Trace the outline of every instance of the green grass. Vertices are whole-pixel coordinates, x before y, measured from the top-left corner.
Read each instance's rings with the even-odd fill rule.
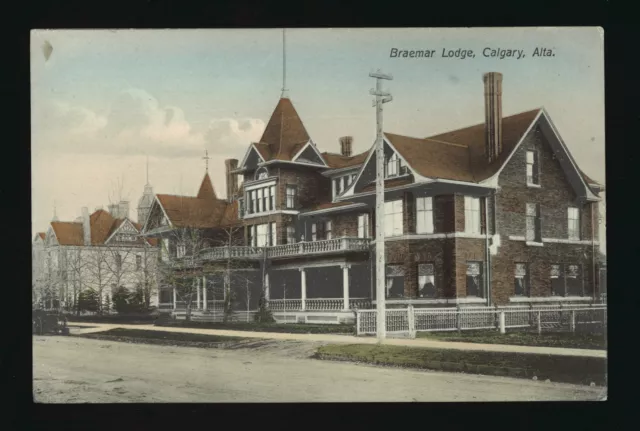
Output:
[[[560,356],[498,352],[466,351],[397,346],[351,344],[347,345],[333,344],[319,347],[315,355],[317,359],[352,361],[381,365],[446,371],[528,378],[535,376],[540,380],[550,379],[551,381],[581,384],[589,384],[593,382],[599,385],[606,385],[606,358],[599,358]]]
[[[135,343],[154,344],[194,347],[223,347],[228,343],[234,343],[246,340],[246,338],[201,334],[195,334],[161,331],[155,331],[131,329],[115,328],[104,332],[76,335],[78,337],[115,341]]]
[[[559,347],[566,348],[589,349],[606,349],[605,335],[602,333],[581,333],[559,332],[544,332],[539,335],[533,332],[517,331],[512,331],[505,334],[501,334],[497,331],[484,331],[440,332],[418,332],[417,337],[441,341],[464,342],[491,344],[504,344],[530,346]]]
[[[355,326],[350,324],[333,325],[329,324],[322,325],[316,324],[289,324],[267,323],[245,322],[216,323],[206,322],[188,322],[182,320],[178,321],[174,321],[158,324],[157,326],[197,328],[248,331],[265,332],[288,333],[319,334],[340,334],[355,335]]]

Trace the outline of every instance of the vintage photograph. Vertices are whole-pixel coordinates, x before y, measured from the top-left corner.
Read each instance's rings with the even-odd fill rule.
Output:
[[[36,403],[113,403],[595,401],[607,399],[607,304],[604,66],[604,31],[600,27],[508,28],[401,28],[94,30],[31,30],[32,303],[33,398]]]

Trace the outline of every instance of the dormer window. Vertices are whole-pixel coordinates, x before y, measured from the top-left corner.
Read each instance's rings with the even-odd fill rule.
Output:
[[[260,180],[265,179],[269,177],[269,173],[266,167],[262,167],[258,169],[255,174],[255,180]]]
[[[390,178],[408,174],[408,169],[403,160],[399,158],[397,154],[393,153],[390,157],[386,159],[385,166],[385,177]]]

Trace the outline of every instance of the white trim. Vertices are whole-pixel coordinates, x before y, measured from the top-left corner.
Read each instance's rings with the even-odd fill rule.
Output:
[[[275,186],[277,182],[277,177],[271,177],[266,179],[260,180],[256,180],[252,181],[250,185],[244,187],[245,192],[272,186]]]
[[[338,168],[327,170],[320,174],[326,177],[332,177],[342,175],[346,173],[347,172],[353,171],[357,171],[362,168],[362,164],[358,164],[358,165],[349,166],[349,167]]]
[[[525,237],[523,236],[508,236],[508,239],[512,241],[525,241]]]
[[[526,245],[529,246],[539,246],[541,247],[545,245],[541,242],[530,241],[526,241]]]
[[[157,195],[154,195],[154,203],[157,203],[160,207],[164,216],[169,224],[169,228],[173,228],[173,225],[158,197]],[[145,230],[150,219],[151,214],[153,209],[153,204],[149,210],[149,214],[141,232],[145,232]]]
[[[474,297],[470,297],[468,298],[452,298],[430,299],[414,299],[410,298],[402,299],[386,299],[384,303],[393,305],[396,304],[400,305],[405,304],[472,304],[486,303],[488,301],[484,298]],[[372,300],[372,304],[376,304],[378,302],[376,300]]]
[[[309,140],[305,146],[303,146],[301,150],[292,157],[292,162],[296,162],[295,161],[304,151],[308,146],[311,146],[319,157],[321,161],[322,161],[324,166],[328,167],[328,166],[322,155],[318,150],[311,140]]]
[[[594,199],[599,201],[600,199],[596,196],[593,193],[582,176],[572,155],[566,146],[545,108],[543,106],[541,109],[544,114],[545,118],[549,124],[556,137],[562,148],[568,157],[576,173],[585,187],[587,194],[587,199]]]
[[[385,237],[385,241],[412,240],[432,239],[455,238],[482,239],[486,239],[486,234],[471,234],[464,232],[450,232],[448,233],[418,234],[406,234],[397,236]],[[373,240],[372,243],[376,243]]]
[[[582,297],[578,296],[564,297],[557,296],[543,297],[530,297],[519,296],[515,297],[510,297],[508,302],[555,302],[578,301],[592,301],[595,299],[592,297]]]
[[[301,217],[320,214],[328,213],[340,210],[344,210],[344,209],[348,210],[368,206],[364,203],[353,203],[355,204],[346,205],[319,210],[300,213],[299,216]]]
[[[136,228],[128,217],[125,217],[125,221],[122,223],[120,225],[104,242],[104,244],[106,244],[122,229],[124,225],[128,222],[131,226],[137,233],[137,234],[139,234],[134,236],[139,236],[140,233],[137,228]]]
[[[250,153],[252,149],[257,153],[260,159],[264,162],[264,159],[260,153],[255,146],[255,143],[252,143],[249,147],[245,155],[240,164],[240,168],[236,169],[237,170],[244,170],[244,167]]]
[[[316,164],[318,163],[312,163],[296,162],[285,160],[273,159],[268,161],[260,163],[258,166],[260,167],[275,164],[293,164],[293,165],[322,168],[326,168],[326,165]]]
[[[532,188],[541,188],[541,185],[540,184],[528,183],[527,182],[527,187]]]
[[[284,265],[280,266],[272,264],[269,271],[288,270],[305,270],[311,268],[315,268],[335,266],[339,267],[346,264],[354,264],[352,263],[348,263],[345,258],[336,260],[324,261],[312,263],[296,263]]]
[[[372,156],[375,152],[375,144],[370,147],[369,153],[367,157],[363,163],[355,179],[347,189],[342,193],[341,197],[345,197],[352,196],[354,193],[355,186],[360,179],[364,171]],[[383,142],[384,144],[384,137]]]
[[[569,239],[553,238],[543,238],[542,241],[544,242],[553,243],[557,243],[576,244],[589,245],[594,244],[599,245],[599,241],[583,240],[573,240]]]
[[[241,219],[249,219],[263,217],[278,214],[282,214],[295,215],[299,214],[299,211],[293,210],[276,210],[274,211],[270,211],[258,213],[253,213],[244,215]]]
[[[389,146],[406,165],[414,176],[417,182],[418,179],[428,180],[430,178],[424,177],[418,173],[417,172],[408,162],[401,154],[392,144],[385,133],[384,140]],[[395,178],[397,177],[392,177]]]

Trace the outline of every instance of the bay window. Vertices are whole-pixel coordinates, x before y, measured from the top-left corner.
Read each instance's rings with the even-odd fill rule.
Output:
[[[384,224],[385,236],[401,236],[403,233],[403,200],[396,200],[385,202],[384,209],[385,215]]]

